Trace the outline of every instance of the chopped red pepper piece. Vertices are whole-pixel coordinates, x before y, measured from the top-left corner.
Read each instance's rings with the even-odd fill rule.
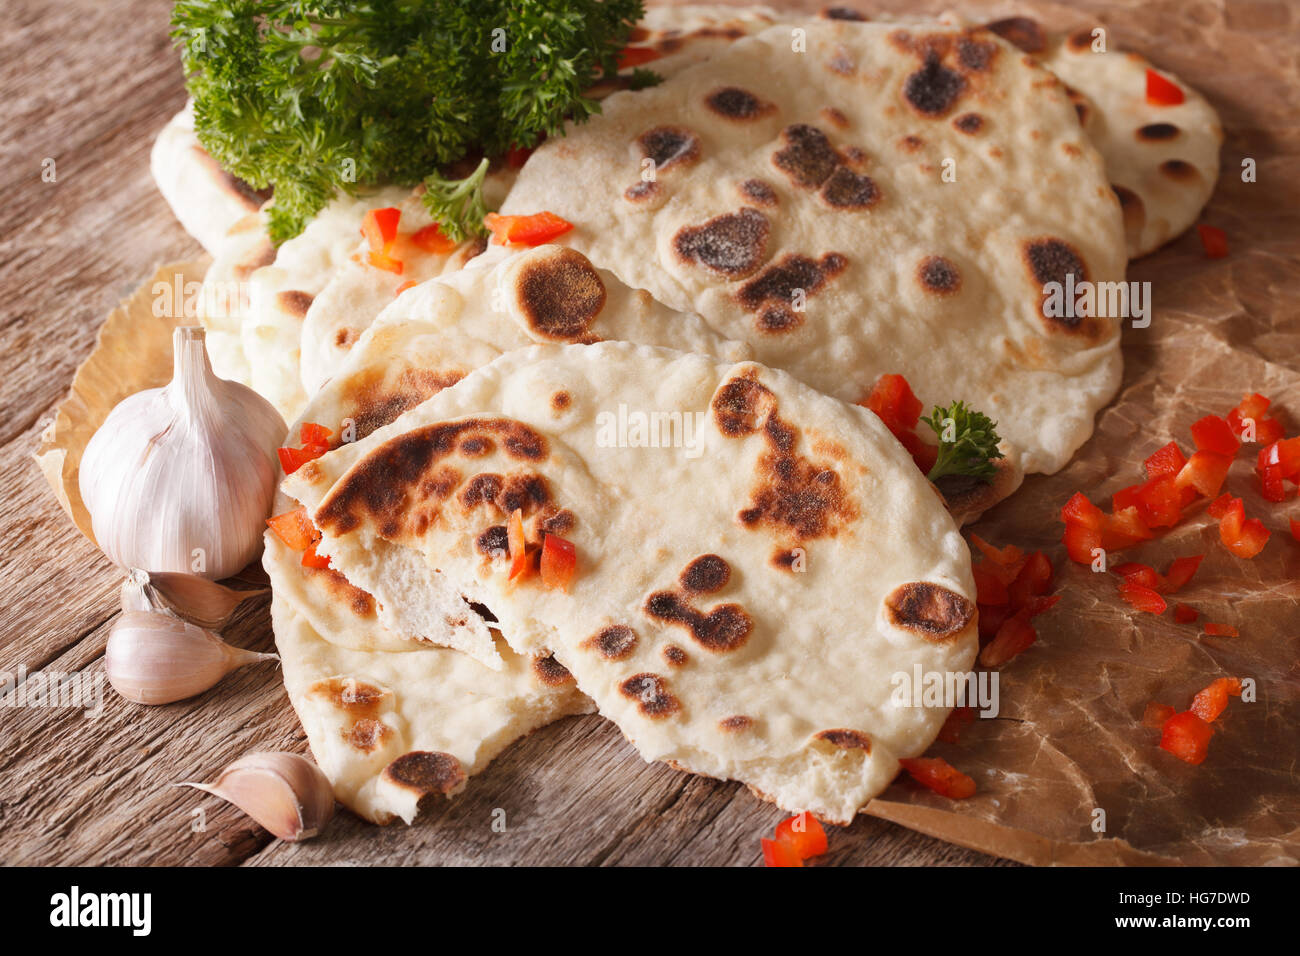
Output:
[[[304,550],[319,538],[319,533],[307,514],[306,508],[301,506],[293,510],[267,519],[267,524],[286,546],[297,551]]]
[[[362,220],[361,231],[367,242],[372,253],[387,253],[396,239],[402,211],[394,207],[367,210]]]
[[[576,569],[576,548],[571,542],[556,535],[546,534],[544,538],[540,563],[542,582],[546,588],[558,588],[567,592],[575,575]]]
[[[1046,612],[1056,605],[1061,599],[1061,595],[1051,595],[1032,598],[1017,612],[1027,620],[1033,617]]]
[[[987,561],[973,565],[972,571],[977,591],[977,605],[1005,605],[1009,603],[1009,597],[1008,586],[999,575],[989,570]]]
[[[617,69],[622,70],[633,68],[658,59],[663,55],[660,51],[650,47],[626,46],[619,54]]]
[[[1019,572],[1008,588],[1009,600],[1013,607],[1019,608],[1025,606],[1031,598],[1043,594],[1050,588],[1053,572],[1051,562],[1043,552],[1038,551],[1031,554],[1025,561]]]
[[[1152,538],[1153,534],[1142,519],[1136,507],[1131,507],[1107,516],[1102,531],[1102,547],[1107,550],[1118,550]]]
[[[1009,573],[1010,577],[1008,581],[1013,580],[1018,573],[1025,558],[1023,550],[1013,545],[1009,545],[1000,549],[992,545],[976,534],[971,534],[971,540],[986,558],[1002,571],[1004,575]]]
[[[1105,513],[1080,492],[1076,492],[1062,508],[1061,515],[1064,522],[1068,524],[1073,523],[1081,525],[1089,529],[1100,531],[1104,524]]]
[[[1182,498],[1181,491],[1174,476],[1161,475],[1148,480],[1137,488],[1136,493],[1138,512],[1148,527],[1155,528],[1172,527],[1181,518]]]
[[[937,447],[923,440],[913,432],[905,432],[895,436],[901,442],[911,455],[918,468],[927,475],[937,460],[938,451]]]
[[[1197,230],[1205,252],[1208,258],[1215,259],[1227,257],[1229,251],[1226,233],[1223,229],[1205,224],[1198,224]]]
[[[1196,695],[1191,706],[1191,712],[1207,723],[1213,722],[1227,707],[1229,696],[1240,696],[1242,692],[1242,683],[1238,677],[1218,678]]]
[[[1111,570],[1126,580],[1154,590],[1158,589],[1160,582],[1160,577],[1153,567],[1135,562],[1127,562],[1114,566]]]
[[[1231,458],[1236,455],[1240,447],[1240,442],[1227,422],[1219,416],[1207,415],[1195,422],[1191,427],[1194,442],[1198,450],[1214,452]]]
[[[982,645],[994,639],[1002,625],[1011,615],[1013,611],[1008,604],[1000,605],[977,605],[978,617],[978,630]]]
[[[1217,622],[1207,622],[1204,626],[1205,633],[1212,636],[1240,637],[1239,631],[1235,626],[1216,623]]]
[[[1198,765],[1203,762],[1208,752],[1208,745],[1213,733],[1213,728],[1194,713],[1187,711],[1171,716],[1163,725],[1160,747],[1189,764]]]
[[[1177,558],[1171,564],[1157,589],[1164,593],[1175,593],[1188,583],[1197,571],[1206,555],[1197,555]]]
[[[915,780],[937,793],[955,799],[965,799],[976,793],[976,785],[973,779],[957,770],[941,758],[923,758],[900,759],[901,764]]]
[[[406,280],[399,285],[395,290],[394,295],[395,297],[399,296],[407,290],[418,284],[415,280]]]
[[[1300,523],[1297,519],[1291,518],[1289,522],[1290,529],[1292,536],[1295,540],[1300,541]]]
[[[916,428],[923,408],[921,401],[914,395],[905,377],[900,374],[886,374],[880,376],[868,396],[862,404],[875,413],[895,436],[912,431]]]
[[[1148,104],[1162,106],[1178,105],[1184,102],[1185,98],[1182,89],[1152,69],[1146,69],[1146,97]]]
[[[318,542],[312,542],[304,551],[301,561],[302,566],[317,569],[325,569],[330,567],[330,559],[326,556],[318,554],[317,549]]]
[[[1174,707],[1152,701],[1147,704],[1143,716],[1143,725],[1154,728],[1161,728],[1167,720],[1174,716],[1176,712]]]
[[[1219,518],[1220,539],[1232,554],[1242,558],[1253,558],[1263,550],[1271,533],[1258,519],[1245,519],[1242,499],[1225,494],[1211,505],[1210,514]]]
[[[445,254],[455,249],[458,244],[443,234],[437,223],[422,227],[410,236],[411,242],[423,251],[433,254]]]
[[[1194,488],[1201,496],[1211,498],[1218,495],[1232,463],[1232,459],[1218,453],[1207,451],[1197,451],[1191,457],[1175,479],[1179,488],[1188,487]]]
[[[1164,475],[1177,475],[1186,463],[1187,459],[1175,441],[1171,441],[1148,457],[1144,463],[1145,473],[1149,479]]]
[[[1140,502],[1139,495],[1140,485],[1133,485],[1121,489],[1113,494],[1111,502],[1112,512],[1120,512],[1130,508],[1137,508]]]
[[[373,250],[367,253],[367,261],[374,267],[399,275],[404,272],[404,264],[401,260],[394,257],[385,252],[375,251]]]
[[[792,849],[802,861],[826,853],[828,846],[827,836],[823,827],[814,815],[806,812],[784,819],[775,829],[776,842],[783,843]]]
[[[277,455],[282,469],[286,475],[291,475],[304,464],[318,457],[324,452],[317,453],[304,449],[285,447],[277,448]]]
[[[1188,623],[1193,622],[1197,619],[1199,615],[1197,611],[1186,604],[1178,603],[1174,609],[1174,619],[1180,623]]]
[[[531,561],[528,553],[527,542],[524,529],[521,509],[515,509],[511,515],[507,525],[508,546],[511,563],[507,580],[512,581],[526,577],[531,570]]]
[[[523,167],[528,159],[535,150],[535,147],[528,148],[513,146],[506,151],[505,156],[506,161],[509,166],[514,169],[519,169]]]
[[[1167,607],[1165,600],[1153,589],[1142,585],[1132,580],[1125,580],[1119,587],[1119,593],[1124,600],[1138,610],[1146,613],[1161,614]]]
[[[961,706],[953,709],[948,715],[937,736],[938,740],[948,743],[958,743],[961,731],[965,726],[974,722],[976,715],[973,707]]]
[[[332,431],[317,423],[306,422],[301,425],[300,432],[300,442],[305,445],[328,445],[332,436]]]
[[[485,224],[492,233],[497,244],[510,246],[514,245],[533,246],[544,244],[573,229],[573,224],[548,211],[525,216],[504,216],[494,213],[488,213],[484,220]]]
[[[1244,396],[1241,402],[1228,413],[1226,419],[1233,432],[1244,441],[1244,434],[1247,420],[1253,421],[1255,428],[1254,441],[1262,445],[1266,445],[1284,438],[1284,430],[1280,422],[1265,415],[1272,401],[1259,393],[1252,393]]]
[[[793,848],[787,844],[761,837],[761,844],[765,866],[770,867],[803,867],[802,861]]]
[[[1071,560],[1083,564],[1090,564],[1094,559],[1093,554],[1094,550],[1102,548],[1102,539],[1103,535],[1101,529],[1094,529],[1078,523],[1067,523],[1063,538],[1067,553]]]
[[[1037,633],[1034,627],[1027,622],[1028,615],[1019,612],[1004,620],[999,627],[993,640],[983,648],[979,656],[979,665],[990,669],[999,667],[1009,661],[1032,645],[1037,640]]]

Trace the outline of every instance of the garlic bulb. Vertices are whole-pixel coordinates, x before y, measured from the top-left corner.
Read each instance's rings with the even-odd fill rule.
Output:
[[[308,759],[296,754],[280,752],[250,754],[230,764],[213,784],[185,783],[177,785],[194,787],[217,796],[235,805],[276,836],[287,841],[299,841],[315,836],[333,815],[335,801],[330,783],[320,769]]]
[[[166,613],[151,611],[125,611],[111,629],[105,652],[105,670],[109,681],[118,693],[130,700],[145,704],[163,704],[191,697],[213,686],[232,670],[256,661],[278,660],[277,656],[233,647],[211,632]]]
[[[121,606],[124,611],[159,611],[169,613],[206,629],[218,631],[228,623],[240,605],[253,598],[269,593],[269,589],[235,590],[196,575],[177,572],[150,572],[133,568],[121,587]]]
[[[278,475],[275,449],[286,437],[286,425],[272,405],[246,386],[217,378],[210,367],[202,328],[181,327],[174,331],[174,377],[166,387],[139,392],[119,402],[88,443],[80,463],[79,484],[99,547],[118,566],[156,571],[190,572],[214,580],[235,574],[258,554]]]

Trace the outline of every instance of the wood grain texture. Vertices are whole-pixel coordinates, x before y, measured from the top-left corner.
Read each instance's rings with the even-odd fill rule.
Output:
[[[572,718],[546,728],[511,748],[457,799],[433,805],[414,827],[373,827],[342,811],[320,839],[301,845],[283,844],[217,799],[172,784],[213,778],[224,764],[252,750],[307,749],[273,663],[244,668],[198,699],[153,709],[130,704],[107,689],[102,715],[90,719],[78,708],[0,708],[0,864],[366,864],[755,865],[759,839],[784,815],[739,787],[644,763],[613,726],[597,717]],[[102,673],[102,653],[117,606],[120,575],[66,520],[30,457],[43,423],[53,412],[107,312],[160,261],[186,259],[201,252],[171,216],[148,175],[148,154],[154,135],[185,100],[177,60],[166,34],[167,0],[10,0],[0,21],[0,188],[8,206],[0,224],[0,588],[5,611],[0,628],[0,671]],[[825,864],[979,865],[1000,862],[875,819],[861,818],[850,828],[834,831]],[[273,646],[265,604],[248,607],[223,636],[233,644],[265,651]],[[58,180],[42,182],[41,163],[54,158]]]

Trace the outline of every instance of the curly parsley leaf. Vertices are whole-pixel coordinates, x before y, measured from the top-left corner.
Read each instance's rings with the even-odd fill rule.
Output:
[[[967,407],[963,401],[956,400],[947,408],[935,406],[930,416],[921,418],[939,437],[938,456],[927,476],[931,483],[946,475],[964,475],[990,481],[996,470],[992,461],[1004,457],[997,447],[1000,439],[996,431],[996,424],[983,413]]]
[[[449,165],[472,155],[496,156],[513,147],[528,148],[561,131],[566,120],[581,122],[600,110],[597,102],[583,94],[597,79],[616,73],[619,53],[644,9],[639,0],[180,0],[173,9],[172,34],[180,45],[200,143],[224,169],[258,188],[275,187],[268,227],[276,243],[295,235],[340,190],[350,192],[381,184],[413,185],[431,176],[435,179],[431,207],[459,218],[440,223],[447,235],[482,233],[480,171],[458,184],[439,175]]]

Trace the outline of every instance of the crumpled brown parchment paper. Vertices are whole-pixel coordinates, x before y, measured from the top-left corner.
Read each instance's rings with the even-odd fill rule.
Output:
[[[1241,453],[1225,486],[1274,532],[1265,550],[1253,560],[1235,559],[1219,542],[1216,523],[1198,505],[1175,530],[1111,558],[1142,561],[1163,570],[1178,555],[1207,554],[1193,582],[1175,597],[1202,613],[1193,625],[1134,611],[1117,596],[1117,577],[1069,563],[1060,544],[1059,507],[1078,489],[1105,507],[1112,492],[1142,479],[1141,460],[1172,438],[1191,451],[1189,424],[1208,413],[1224,414],[1249,390],[1269,395],[1289,434],[1300,434],[1300,131],[1293,114],[1300,97],[1300,9],[1282,0],[1245,0],[1224,3],[1157,0],[1137,6],[928,2],[884,2],[862,10],[935,14],[951,7],[971,19],[1034,15],[1051,29],[1103,24],[1119,47],[1134,49],[1193,83],[1219,110],[1226,133],[1221,181],[1201,220],[1228,231],[1229,258],[1207,260],[1194,231],[1130,266],[1129,280],[1152,282],[1152,326],[1124,331],[1125,378],[1121,394],[1098,416],[1096,433],[1068,466],[1055,476],[1031,476],[1018,492],[969,529],[994,543],[1048,551],[1062,602],[1035,621],[1040,640],[999,672],[999,716],[966,726],[956,744],[937,743],[931,750],[975,778],[979,792],[965,802],[943,799],[902,777],[865,811],[951,842],[1027,863],[1091,865],[1171,864],[1294,865],[1300,862],[1300,543],[1290,537],[1287,518],[1300,518],[1300,501],[1271,504],[1258,495],[1250,446]],[[188,320],[153,314],[153,282],[200,278],[205,263],[166,265],[108,318],[95,352],[81,368],[36,456],[61,503],[84,533],[92,533],[76,488],[80,450],[110,409],[129,393],[170,379],[171,328]],[[1149,700],[1186,710],[1198,689],[1228,674],[1256,680],[1257,702],[1229,701],[1202,765],[1189,767],[1158,748],[1159,732],[1140,723]],[[1208,620],[1237,626],[1238,638],[1206,636],[1200,627]],[[1242,162],[1254,159],[1256,181],[1242,181]]]

